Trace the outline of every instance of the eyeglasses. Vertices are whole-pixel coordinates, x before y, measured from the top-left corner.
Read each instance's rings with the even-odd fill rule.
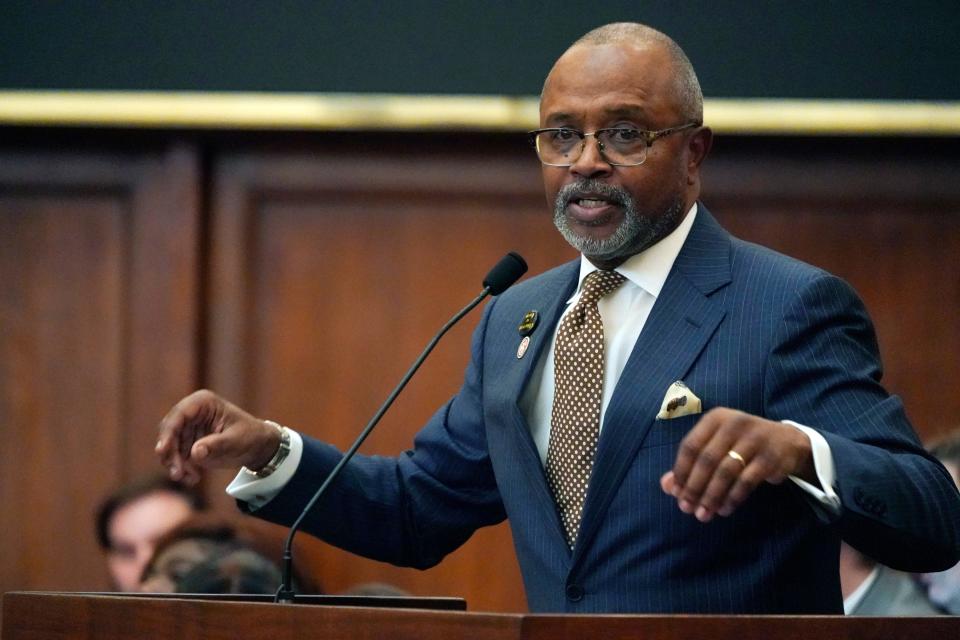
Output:
[[[650,131],[627,127],[606,128],[587,133],[571,128],[547,128],[530,131],[529,135],[543,164],[550,166],[567,167],[572,166],[580,157],[585,147],[586,137],[593,136],[597,141],[601,157],[609,164],[615,166],[635,166],[643,164],[647,157],[647,151],[656,139],[690,128],[701,126],[701,123],[693,122],[656,131]]]

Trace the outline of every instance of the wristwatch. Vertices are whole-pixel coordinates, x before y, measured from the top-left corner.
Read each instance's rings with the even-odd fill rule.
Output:
[[[270,420],[264,420],[265,424],[277,429],[280,436],[280,442],[279,447],[274,455],[264,466],[257,470],[252,470],[244,466],[244,470],[254,476],[261,479],[269,476],[274,473],[277,469],[288,456],[291,450],[291,438],[288,429]]]

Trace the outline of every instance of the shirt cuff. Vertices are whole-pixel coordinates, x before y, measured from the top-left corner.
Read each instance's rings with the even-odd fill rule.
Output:
[[[810,439],[814,466],[820,487],[815,486],[795,476],[789,476],[790,480],[803,490],[812,499],[810,503],[819,518],[828,523],[841,515],[842,503],[834,488],[836,477],[834,460],[829,445],[824,437],[813,429],[789,420],[783,420],[782,422],[800,430]]]
[[[288,455],[272,474],[265,478],[259,478],[243,468],[226,488],[226,493],[235,499],[247,503],[252,512],[264,506],[278,494],[287,484],[293,476],[297,469],[303,453],[303,442],[301,436],[295,431],[288,429],[290,436],[290,451]]]

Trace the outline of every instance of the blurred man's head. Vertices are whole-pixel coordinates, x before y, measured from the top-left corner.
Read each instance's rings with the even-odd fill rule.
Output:
[[[960,562],[952,568],[942,572],[922,574],[921,580],[926,586],[930,600],[942,609],[953,615],[960,615]],[[960,489],[960,428],[956,428],[930,445],[929,450],[934,456],[938,458],[951,475]]]
[[[282,583],[281,572],[274,562],[252,549],[235,548],[213,556],[193,566],[175,585],[175,591],[179,593],[242,594],[275,594]]]
[[[950,473],[958,487],[960,487],[960,428],[958,428],[931,444],[928,451],[940,460]]]
[[[275,593],[280,585],[281,575],[277,564],[262,552],[263,540],[259,540],[239,522],[211,514],[200,514],[187,520],[166,534],[157,542],[154,554],[144,569],[140,587],[141,591],[152,593],[237,593],[266,594]]]
[[[147,563],[153,555],[157,540],[205,506],[202,496],[197,492],[163,476],[150,476],[123,487],[106,499],[98,509],[96,517],[96,531],[99,544],[106,554],[108,568],[114,588],[121,591],[135,591],[139,589],[140,578]]]
[[[221,556],[228,552],[248,546],[241,538],[237,529],[232,523],[216,515],[204,514],[189,518],[163,535],[156,543],[153,555],[146,564],[139,579],[139,589],[144,592],[163,593],[176,592],[179,581],[197,565],[211,558]]]

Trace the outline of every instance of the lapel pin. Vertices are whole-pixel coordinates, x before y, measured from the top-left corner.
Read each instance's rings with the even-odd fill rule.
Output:
[[[523,358],[528,349],[530,342],[530,336],[524,336],[519,345],[517,351],[516,357],[519,359]]]
[[[533,332],[537,325],[539,320],[539,313],[535,310],[531,310],[525,314],[518,328],[518,331],[521,336],[528,336]]]

